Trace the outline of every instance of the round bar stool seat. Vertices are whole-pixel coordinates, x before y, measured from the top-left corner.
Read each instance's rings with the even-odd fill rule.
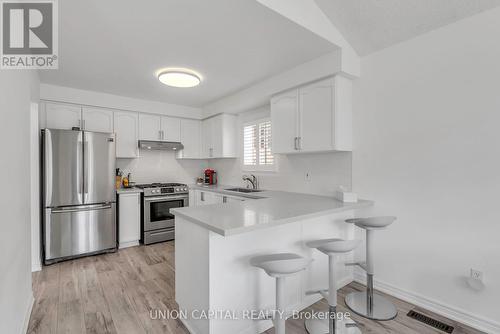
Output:
[[[336,238],[330,239],[325,239],[306,242],[306,246],[310,248],[315,248],[327,255],[345,253],[349,252],[353,250],[358,247],[361,241],[359,240],[347,240]]]
[[[345,304],[355,313],[369,319],[381,321],[390,320],[394,319],[397,315],[397,309],[391,302],[381,295],[374,293],[373,284],[374,269],[373,248],[374,231],[384,229],[395,221],[397,217],[389,216],[381,216],[379,217],[359,218],[347,219],[346,223],[352,223],[361,228],[366,230],[366,264],[362,265],[360,264],[367,274],[367,290],[360,292],[352,292],[345,297]]]
[[[305,270],[312,260],[293,253],[278,253],[276,254],[269,254],[256,256],[250,259],[250,264],[255,267],[262,269],[270,276],[276,279],[276,312],[272,319],[275,327],[275,334],[285,334],[285,320],[286,322],[285,310],[286,305],[285,298],[285,278],[292,275]]]
[[[346,253],[353,251],[360,244],[361,240],[346,240],[335,238],[331,239],[314,240],[306,243],[309,248],[314,248],[329,256],[329,288],[327,298],[329,306],[329,313],[327,319],[309,319],[305,321],[306,331],[310,334],[361,334],[360,330],[352,319],[337,318],[336,305],[337,307],[337,292],[335,272],[335,255]]]
[[[253,257],[250,261],[251,265],[263,269],[269,276],[274,277],[285,276],[297,273],[306,269],[311,260],[302,257],[296,254],[290,253],[280,253],[276,254],[273,254],[257,256]]]
[[[380,217],[358,218],[346,219],[345,222],[350,223],[352,223],[361,228],[366,229],[383,229],[390,225],[391,224],[396,220],[396,217],[392,216],[380,216]]]

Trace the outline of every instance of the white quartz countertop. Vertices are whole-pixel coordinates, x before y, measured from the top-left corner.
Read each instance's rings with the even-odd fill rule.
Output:
[[[132,188],[120,188],[116,190],[117,194],[137,193],[142,193],[143,191],[142,189],[134,187],[130,187]]]
[[[223,185],[211,186],[190,185],[190,189],[198,189],[226,194],[230,196],[249,198],[245,201],[220,204],[207,205],[172,209],[172,213],[221,235],[226,236],[243,233],[258,229],[266,228],[310,218],[323,216],[349,210],[372,206],[374,202],[367,200],[360,200],[356,203],[343,203],[331,197],[279,191],[265,191],[248,194],[225,190],[236,187]]]

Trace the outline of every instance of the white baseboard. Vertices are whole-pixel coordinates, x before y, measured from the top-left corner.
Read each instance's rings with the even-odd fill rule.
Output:
[[[255,324],[239,332],[239,334],[250,334],[261,333],[273,327],[272,321],[256,321]],[[290,309],[299,310],[303,310],[317,302],[322,299],[322,295],[311,295],[313,296],[308,296],[300,303],[296,305],[290,307]],[[350,276],[346,276],[339,281],[337,286],[339,290],[340,289],[345,286],[351,283],[354,279]],[[188,331],[192,334],[199,334],[189,323],[187,319],[180,319]]]
[[[21,334],[26,334],[28,330],[29,322],[33,306],[34,306],[34,302],[35,302],[33,294],[31,293],[28,300],[28,305],[24,318],[23,326],[22,329]]]
[[[405,301],[445,317],[487,333],[495,334],[500,333],[500,324],[492,320],[484,318],[466,311],[440,302],[432,299],[394,286],[374,279],[374,287],[378,290]],[[362,284],[366,284],[366,277],[358,273],[354,273],[354,280]]]
[[[190,334],[197,334],[198,332],[192,328],[187,320],[188,319],[185,319],[181,317],[179,317],[179,319],[183,324],[186,328]]]
[[[32,272],[34,272],[41,271],[42,267],[41,268],[41,263],[39,262],[35,263],[32,263]]]
[[[138,240],[132,240],[134,241],[123,242],[119,243],[119,249],[121,249],[131,247],[140,245]]]

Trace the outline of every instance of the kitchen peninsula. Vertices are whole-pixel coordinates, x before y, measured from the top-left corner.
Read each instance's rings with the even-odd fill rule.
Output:
[[[305,246],[305,242],[315,239],[338,237],[348,239],[354,238],[354,227],[350,224],[345,224],[343,220],[354,216],[355,210],[371,206],[373,202],[361,199],[356,203],[343,203],[329,197],[278,191],[263,191],[246,194],[226,190],[232,188],[223,186],[203,187],[193,186],[190,191],[202,191],[224,196],[237,196],[240,200],[225,203],[181,208],[172,210],[176,217],[175,246],[176,280],[176,300],[181,310],[187,311],[188,318],[183,321],[192,334],[214,334],[259,333],[271,327],[271,321],[259,321],[241,318],[244,312],[274,309],[275,281],[249,264],[249,259],[255,255],[282,252],[293,252],[314,260],[308,270],[288,279],[286,300],[289,310],[300,310],[318,301],[320,296],[306,296],[305,292],[310,289],[327,287],[327,258]],[[216,319],[198,319],[189,316],[194,312],[204,310],[218,312],[231,311],[238,316],[238,320]],[[352,279],[352,269],[338,267],[340,286],[348,284]],[[349,259],[353,255],[347,255],[345,259]]]

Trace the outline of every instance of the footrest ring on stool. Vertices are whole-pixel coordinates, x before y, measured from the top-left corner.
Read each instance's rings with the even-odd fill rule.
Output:
[[[353,292],[348,294],[345,298],[345,302],[348,308],[355,313],[366,318],[379,321],[392,320],[397,316],[397,310],[393,304],[389,300],[382,296],[374,292],[372,302],[373,307],[370,309],[368,303],[367,291],[362,292]]]

